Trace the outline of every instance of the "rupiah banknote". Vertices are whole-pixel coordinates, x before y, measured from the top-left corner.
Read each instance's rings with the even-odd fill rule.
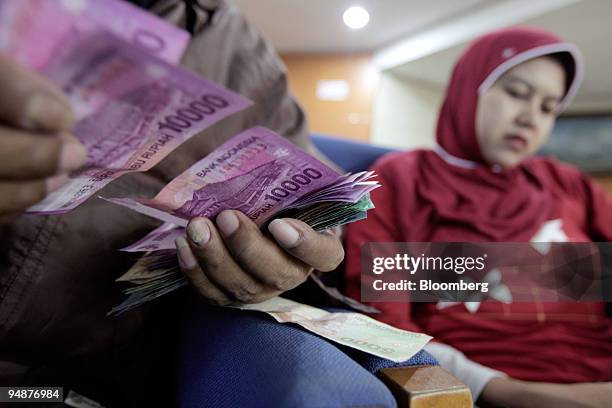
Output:
[[[179,237],[185,235],[185,229],[174,224],[170,223],[165,223],[160,226],[149,233],[140,240],[121,249],[121,251],[130,252],[151,252],[171,249],[175,249],[175,240]]]
[[[179,145],[216,122],[249,106],[249,100],[171,63],[177,62],[188,40],[187,33],[128,4],[114,0],[104,1],[64,1],[29,0],[0,2],[0,16],[3,33],[0,51],[39,71],[62,89],[68,98],[78,119],[73,133],[88,150],[87,161],[82,168],[70,174],[70,181],[27,211],[34,213],[61,213],[73,209],[111,181],[126,173],[150,169]]]
[[[265,312],[281,323],[295,323],[314,333],[340,344],[360,350],[364,352],[397,362],[406,361],[422,349],[432,338],[431,336],[399,329],[378,321],[362,314],[350,312],[331,312],[289,300],[282,297],[276,297],[258,304],[241,304],[233,306],[242,310]]]
[[[125,1],[119,0],[5,0],[0,2],[0,13],[2,24],[0,24],[0,51],[13,57],[26,66],[38,70],[43,70],[48,64],[62,49],[71,47],[89,34],[98,31],[106,31],[139,48],[171,64],[178,63],[190,39],[189,33]]]
[[[120,314],[178,288],[184,280],[178,268],[174,239],[185,235],[185,227],[191,218],[201,216],[213,219],[224,209],[240,210],[264,230],[268,222],[275,218],[290,217],[303,221],[316,230],[320,231],[362,219],[373,206],[368,193],[379,186],[372,172],[343,175],[270,130],[256,126],[236,135],[169,183],[155,198],[105,198],[112,202],[166,222],[137,242],[123,249],[130,252],[149,251],[118,280],[134,284],[123,291],[129,296],[112,310],[110,314]],[[374,310],[364,305],[349,301],[350,306],[369,312]],[[331,296],[347,304],[346,298],[334,291]]]
[[[138,198],[106,198],[112,202],[183,228],[191,219],[198,216],[213,218],[225,209],[239,210],[260,226],[272,218],[281,215],[294,215],[299,212],[306,217],[312,217],[316,213],[325,217],[314,221],[324,222],[327,228],[334,226],[336,220],[343,221],[363,213],[372,207],[367,194],[379,186],[378,182],[369,180],[374,173],[364,172],[354,175],[343,175],[323,163],[282,137],[263,127],[254,127],[235,136],[166,185],[154,199]],[[317,205],[322,205],[324,210],[317,210]]]

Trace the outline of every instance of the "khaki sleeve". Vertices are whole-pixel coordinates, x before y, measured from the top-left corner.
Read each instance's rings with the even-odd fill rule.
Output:
[[[315,156],[327,161],[315,148],[310,140],[307,120],[304,112],[289,91],[286,68],[270,41],[251,23],[241,14],[237,7],[228,2],[220,2],[207,24],[203,25],[194,35],[182,63],[207,78],[223,85],[237,92],[253,101],[254,105],[242,114],[242,130],[257,125],[266,127],[282,135]]]

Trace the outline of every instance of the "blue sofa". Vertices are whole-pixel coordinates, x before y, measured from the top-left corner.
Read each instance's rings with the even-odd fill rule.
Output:
[[[311,138],[315,146],[325,155],[340,167],[348,172],[355,172],[368,169],[379,157],[394,150],[387,148],[374,146],[364,143],[322,135],[312,135]]]

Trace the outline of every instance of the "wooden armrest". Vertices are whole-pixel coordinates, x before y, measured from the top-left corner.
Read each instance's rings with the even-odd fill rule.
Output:
[[[473,404],[471,394],[466,385],[439,366],[417,366],[413,367],[388,368],[380,370],[379,376],[392,392],[400,408],[443,408],[472,408]]]

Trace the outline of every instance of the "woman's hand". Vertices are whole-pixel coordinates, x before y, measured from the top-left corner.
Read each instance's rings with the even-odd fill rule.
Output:
[[[524,408],[531,407],[580,408],[601,408],[610,407],[612,403],[612,382],[567,384],[545,383],[522,381],[506,378],[493,378],[485,387],[477,403],[481,408],[490,407]]]
[[[37,74],[23,67],[8,57],[0,56],[0,145],[0,222],[8,221],[42,199],[50,192],[58,188],[68,180],[67,173],[81,166],[86,159],[86,151],[76,138],[67,133],[74,123],[74,116],[68,103],[59,89]]]
[[[239,211],[227,210],[220,213],[216,219],[216,225],[210,219],[199,217],[191,220],[187,229],[187,239],[180,237],[176,242],[180,269],[199,293],[213,304],[226,305],[234,302],[249,303],[258,303],[278,295],[303,283],[314,269],[326,272],[335,269],[343,259],[344,252],[340,238],[333,232],[318,233],[303,222],[293,219],[277,219],[270,224],[268,229],[273,238],[264,235],[255,223]]]

